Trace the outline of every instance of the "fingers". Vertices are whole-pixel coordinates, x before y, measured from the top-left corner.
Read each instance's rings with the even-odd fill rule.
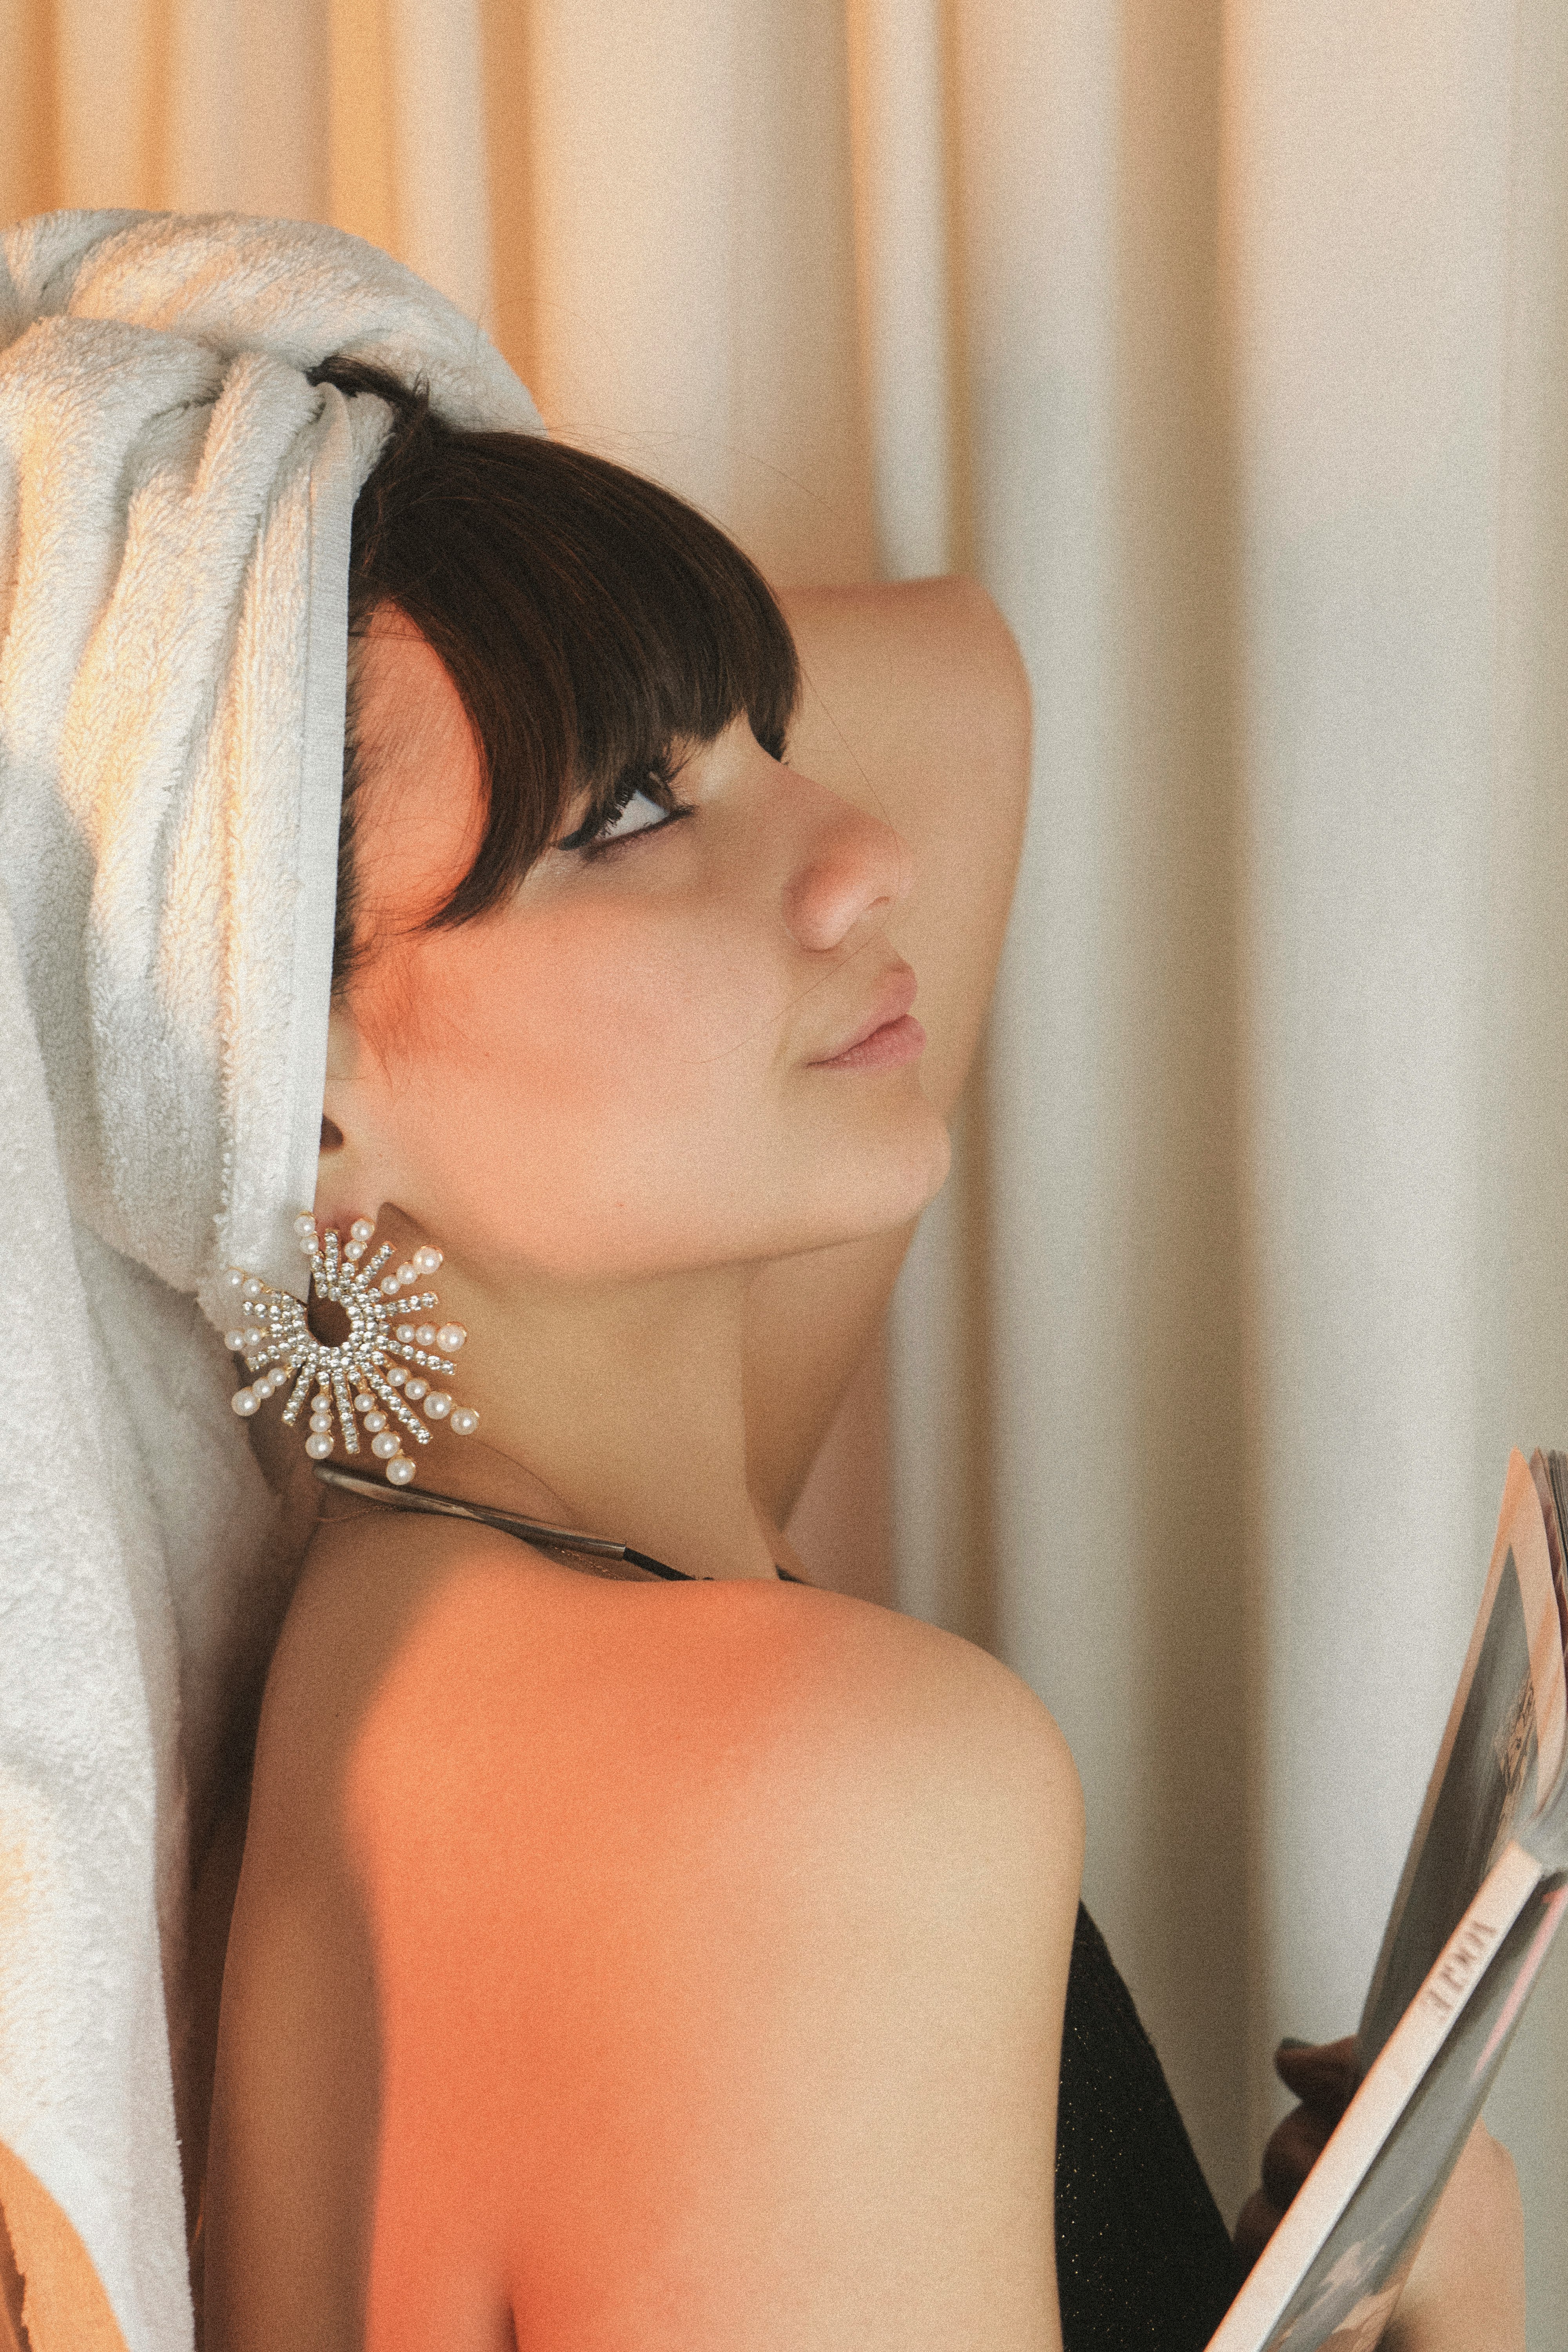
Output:
[[[1288,2088],[1314,2113],[1336,2124],[1359,2084],[1360,2072],[1354,2035],[1330,2043],[1312,2045],[1284,2040],[1276,2051],[1274,2062],[1277,2074]]]
[[[1315,2115],[1305,2106],[1298,2106],[1277,2126],[1265,2148],[1262,2164],[1263,2191],[1281,2212],[1289,2206],[1327,2142],[1334,2126],[1328,2118]]]
[[[1281,2042],[1274,2056],[1277,2074],[1301,2103],[1275,2128],[1263,2155],[1261,2188],[1247,2200],[1237,2220],[1233,2238],[1239,2259],[1250,2269],[1319,2157],[1359,2084],[1360,2074],[1355,2038],[1351,2035],[1332,2043],[1313,2045],[1289,2040]]]
[[[1266,2147],[1262,2166],[1262,2187],[1250,2197],[1238,2218],[1233,2237],[1237,2252],[1248,2267],[1256,2261],[1312,2166],[1331,2133],[1331,2126],[1299,2105],[1276,2129]]]
[[[1242,2208],[1236,2225],[1233,2241],[1237,2253],[1245,2269],[1249,2271],[1261,2253],[1282,2216],[1279,2209],[1271,2202],[1263,2189],[1253,2192]]]

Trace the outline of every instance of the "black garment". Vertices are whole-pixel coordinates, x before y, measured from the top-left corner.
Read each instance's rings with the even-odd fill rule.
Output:
[[[1056,2252],[1064,2352],[1201,2352],[1239,2288],[1243,2275],[1164,2078],[1158,2057],[1094,1922],[1080,1905],[1075,1929],[1064,2021],[1056,2159]]]

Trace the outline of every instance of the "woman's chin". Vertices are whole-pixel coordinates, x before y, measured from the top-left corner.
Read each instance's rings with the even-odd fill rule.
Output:
[[[880,1138],[874,1148],[847,1155],[839,1181],[822,1185],[816,1202],[835,1241],[847,1241],[900,1228],[916,1218],[942,1189],[951,1169],[952,1145],[948,1129],[933,1108],[921,1099],[922,1117],[911,1119],[895,1140]]]

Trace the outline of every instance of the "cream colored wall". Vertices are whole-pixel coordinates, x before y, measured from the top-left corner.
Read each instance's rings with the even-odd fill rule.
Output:
[[[1351,2024],[1477,1595],[1509,1443],[1568,1442],[1568,1093],[1563,580],[1568,572],[1568,31],[1548,0],[0,0],[0,215],[61,203],[229,205],[325,216],[388,244],[485,320],[559,427],[665,479],[716,512],[781,579],[974,569],[1000,599],[1032,668],[1039,743],[1030,840],[985,1058],[960,1118],[954,1180],[921,1232],[894,1312],[888,1386],[869,1370],[795,1528],[827,1572],[992,1642],[1037,1684],[1071,1734],[1090,1804],[1087,1887],[1152,2025],[1223,2201],[1238,2201],[1274,2112],[1266,2052],[1282,2031],[1330,2035]],[[1557,2171],[1568,2156],[1568,1962],[1555,1959],[1495,2104],[1526,2179],[1536,2352],[1559,2352],[1568,2280]],[[858,1472],[887,1420],[889,1481]]]

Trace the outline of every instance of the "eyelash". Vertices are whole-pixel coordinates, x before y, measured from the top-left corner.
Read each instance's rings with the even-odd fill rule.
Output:
[[[694,813],[691,805],[673,799],[673,774],[660,768],[651,768],[639,776],[623,777],[606,800],[591,810],[584,824],[555,845],[561,850],[575,853],[591,862],[646,835],[660,834],[670,824]],[[664,823],[641,826],[633,834],[604,842],[596,837],[616,820],[640,793],[665,809]]]

